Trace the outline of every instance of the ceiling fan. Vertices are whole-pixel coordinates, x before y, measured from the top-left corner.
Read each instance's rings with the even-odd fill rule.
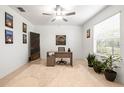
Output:
[[[63,21],[68,22],[68,21],[65,17],[65,16],[69,16],[77,14],[75,13],[77,12],[72,12],[64,13],[66,9],[59,5],[55,5],[57,6],[54,8],[55,13],[51,14],[52,13],[45,13],[45,12],[41,14],[45,15],[49,15],[47,16],[51,15],[49,16],[54,15],[55,15],[55,18],[54,18],[50,21],[53,22],[58,19],[62,19]]]

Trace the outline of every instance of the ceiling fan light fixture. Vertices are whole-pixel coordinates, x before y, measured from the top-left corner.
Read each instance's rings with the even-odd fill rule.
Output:
[[[56,13],[56,15],[62,15],[62,11],[61,10],[57,10]]]
[[[66,22],[68,22],[68,20],[64,18],[66,17],[64,16],[69,16],[77,14],[75,12],[71,12],[65,11],[66,9],[59,5],[56,5],[55,9],[54,7],[54,13],[53,14],[51,13],[45,13],[45,12],[41,14],[46,15],[53,15],[55,18],[50,21],[53,22],[56,20],[62,20]]]
[[[56,16],[57,21],[58,20],[60,20],[64,17],[60,16]]]

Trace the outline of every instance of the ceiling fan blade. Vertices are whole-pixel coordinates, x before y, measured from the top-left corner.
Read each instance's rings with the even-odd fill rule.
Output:
[[[55,18],[50,21],[53,22],[57,19]]]
[[[44,15],[51,15],[53,14],[47,13],[41,13]]]
[[[67,16],[74,15],[77,13],[75,12],[72,12],[64,14]]]
[[[62,19],[66,22],[68,22],[68,20],[64,18]]]

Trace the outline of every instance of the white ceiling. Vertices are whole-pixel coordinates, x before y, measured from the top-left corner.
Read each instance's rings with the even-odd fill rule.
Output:
[[[75,11],[76,13],[76,15],[69,16],[65,17],[68,21],[69,22],[65,22],[62,20],[56,20],[55,22],[51,22],[51,20],[55,17],[51,15],[52,16],[42,15],[43,12],[53,13],[54,11],[53,6],[41,5],[10,5],[11,8],[15,10],[24,17],[32,23],[32,24],[37,25],[53,25],[57,24],[66,25],[81,25],[83,24],[88,20],[99,12],[106,7],[108,6],[102,5],[78,5],[69,7],[65,6],[65,8],[66,8],[68,12],[72,12]],[[23,13],[18,10],[17,7],[22,7],[26,12]]]

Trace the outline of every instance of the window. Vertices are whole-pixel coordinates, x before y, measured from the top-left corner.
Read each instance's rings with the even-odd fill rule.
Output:
[[[117,14],[105,20],[100,23],[96,24],[94,27],[94,52],[97,54],[108,56],[108,55],[119,56],[120,56],[120,13]]]

